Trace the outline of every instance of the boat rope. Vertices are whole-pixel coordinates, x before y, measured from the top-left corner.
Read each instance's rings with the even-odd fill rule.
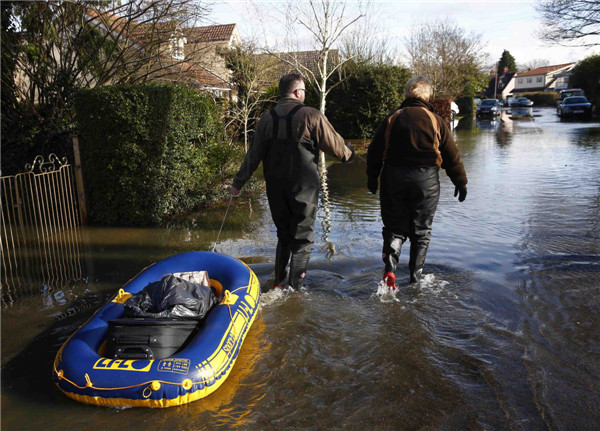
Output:
[[[227,216],[228,211],[232,201],[233,195],[230,194],[230,198],[228,204],[221,226],[218,233],[217,238],[215,242],[211,251],[214,252],[218,243],[221,232],[224,225],[225,220]]]

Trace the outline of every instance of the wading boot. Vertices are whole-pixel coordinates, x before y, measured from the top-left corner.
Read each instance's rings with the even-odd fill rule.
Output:
[[[420,281],[422,273],[427,251],[427,249],[422,247],[413,247],[411,246],[409,263],[410,279],[410,283],[417,283]]]
[[[287,265],[290,258],[290,247],[282,244],[281,241],[278,241],[276,252],[275,273],[275,277],[274,288],[285,288],[287,284],[286,279],[288,274],[286,270]]]
[[[394,290],[396,290],[395,279],[395,274],[392,272],[386,272],[383,277],[383,279],[386,285]]]
[[[382,233],[383,239],[382,259],[385,265],[384,272],[386,273],[393,273],[397,266],[401,252],[402,245],[405,241],[405,237],[398,235],[396,235],[384,228]]]
[[[290,271],[289,280],[290,286],[297,290],[302,288],[307,269],[310,254],[302,254],[300,255],[293,255],[291,260],[290,267]]]

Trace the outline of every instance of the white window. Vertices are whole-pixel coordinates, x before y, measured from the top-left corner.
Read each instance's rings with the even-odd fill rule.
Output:
[[[523,83],[523,79],[521,78],[519,78],[518,81],[519,84],[522,84]]]
[[[178,37],[172,34],[170,42],[170,49],[172,58],[179,60],[183,60],[185,57],[185,52],[184,48],[187,41],[186,37]]]
[[[543,77],[539,76],[538,76],[536,80],[537,83],[538,81],[538,83],[543,81]]]
[[[527,83],[532,83],[532,78],[530,77],[528,78],[527,79]]]

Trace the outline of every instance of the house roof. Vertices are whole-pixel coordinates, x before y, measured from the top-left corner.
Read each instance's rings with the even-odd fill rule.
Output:
[[[510,92],[514,94],[517,93],[528,93],[539,92],[543,92],[547,90],[547,88],[542,86],[542,87],[519,88],[515,88]]]
[[[269,54],[258,54],[259,61],[271,61],[276,63],[269,73],[268,81],[277,82],[282,75],[289,73],[298,72],[306,77],[306,72],[304,68],[308,69],[313,73],[318,74],[318,70],[320,51],[300,51],[298,52],[293,52]],[[329,51],[328,66],[330,70],[340,62],[340,56],[338,50],[334,49]],[[296,64],[300,65],[297,68]]]
[[[236,31],[237,24],[225,24],[223,25],[216,25],[183,29],[184,34],[188,40],[188,42],[193,44],[200,43],[230,42]]]
[[[567,63],[558,65],[542,67],[530,70],[526,72],[516,74],[518,77],[538,75],[545,75],[549,73],[564,69],[570,66],[573,66],[577,63]]]
[[[193,79],[199,86],[206,87],[231,90],[231,86],[229,83],[207,69],[198,64],[195,64],[188,61],[183,61],[172,66],[184,73],[186,77]]]

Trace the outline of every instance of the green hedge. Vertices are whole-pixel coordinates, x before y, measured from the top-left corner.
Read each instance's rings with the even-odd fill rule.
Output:
[[[236,154],[225,144],[223,127],[219,109],[211,97],[186,88],[161,85],[120,85],[101,87],[80,91],[75,98],[76,119],[80,138],[83,170],[88,197],[90,218],[93,223],[115,225],[139,225],[160,224],[172,216],[191,210],[215,198],[223,189],[231,174],[225,171]]]
[[[473,117],[475,112],[475,106],[473,97],[462,97],[457,99],[455,103],[456,103],[459,108],[459,116],[469,117]]]
[[[553,92],[536,92],[534,93],[523,93],[513,97],[525,97],[529,99],[534,102],[534,106],[549,106],[556,107],[557,93]]]

